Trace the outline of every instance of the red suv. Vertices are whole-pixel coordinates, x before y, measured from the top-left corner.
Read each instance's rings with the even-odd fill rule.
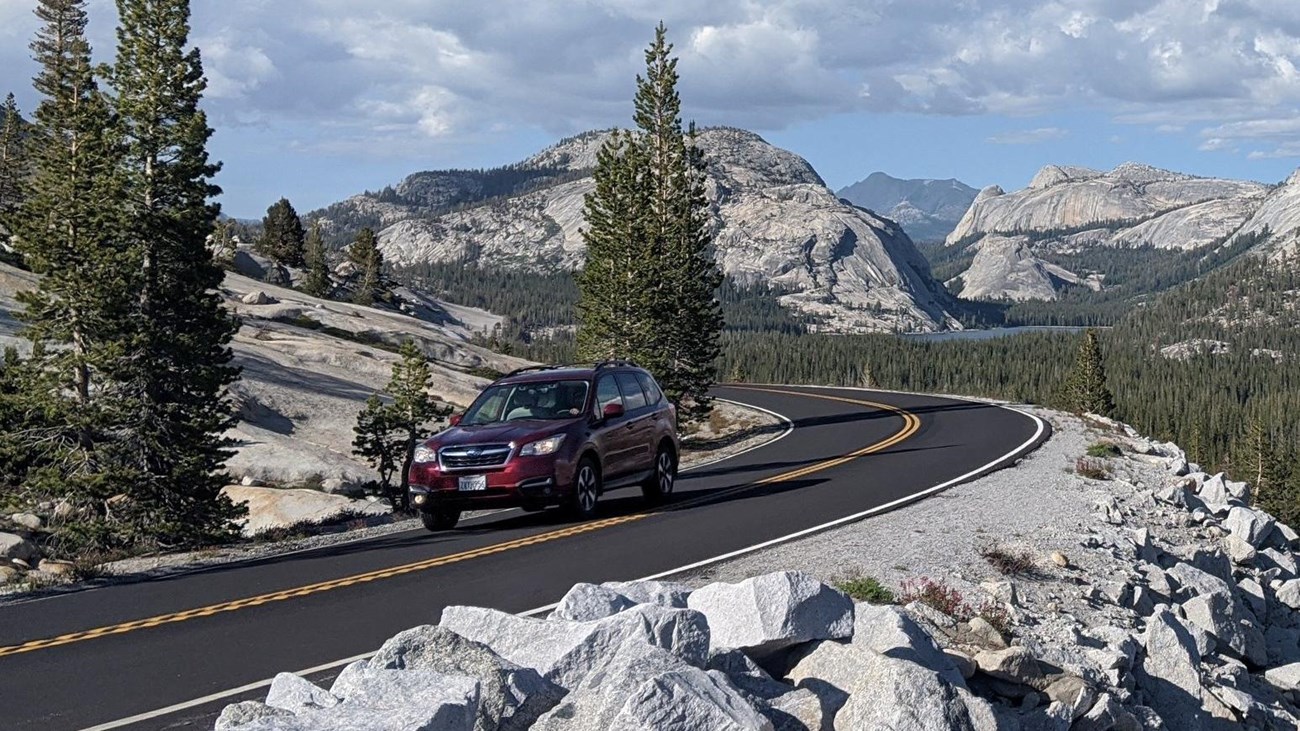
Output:
[[[420,510],[425,527],[435,531],[454,528],[464,510],[517,506],[533,512],[555,504],[566,505],[581,519],[593,517],[598,497],[607,489],[639,483],[648,500],[662,500],[673,491],[679,452],[675,410],[649,372],[627,361],[606,361],[590,367],[542,366],[518,370],[488,386],[463,414],[451,417],[451,427],[417,446],[409,477],[412,504]]]

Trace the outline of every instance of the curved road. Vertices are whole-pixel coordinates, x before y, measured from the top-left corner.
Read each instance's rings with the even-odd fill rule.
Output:
[[[436,622],[444,605],[469,604],[522,612],[553,603],[574,583],[634,579],[661,574],[885,510],[1013,463],[1048,437],[1046,424],[1022,413],[985,404],[918,395],[838,389],[768,386],[718,388],[717,395],[782,414],[792,423],[788,434],[767,446],[682,474],[674,500],[662,510],[647,512],[637,489],[613,491],[602,498],[600,518],[588,523],[568,523],[554,515],[505,512],[467,521],[455,531],[438,535],[414,531],[148,581],[128,583],[0,606],[0,728],[15,730],[105,728],[208,728],[225,703],[265,696],[260,683],[282,670],[316,669],[311,676],[327,681],[345,659],[373,651],[388,637],[410,626]]]

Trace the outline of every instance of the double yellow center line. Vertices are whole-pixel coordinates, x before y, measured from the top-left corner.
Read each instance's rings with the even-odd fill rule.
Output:
[[[143,629],[226,613],[444,566],[601,530],[645,519],[661,511],[647,511],[628,515],[593,521],[471,550],[293,588],[187,610],[85,630],[0,648],[0,658]],[[663,510],[677,510],[719,500],[736,493],[775,483],[788,482],[844,464],[860,457],[887,449],[914,435],[922,425],[918,416],[894,406],[875,402],[807,392],[767,388],[746,387],[750,390],[842,402],[887,411],[903,419],[904,427],[888,438],[847,455],[825,460],[788,472],[695,499],[669,505]]]

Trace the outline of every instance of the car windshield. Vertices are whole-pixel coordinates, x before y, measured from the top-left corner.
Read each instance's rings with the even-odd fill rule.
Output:
[[[462,426],[474,426],[529,419],[553,420],[574,418],[582,414],[586,402],[589,385],[585,380],[558,380],[496,385],[486,389],[466,412],[461,422]]]

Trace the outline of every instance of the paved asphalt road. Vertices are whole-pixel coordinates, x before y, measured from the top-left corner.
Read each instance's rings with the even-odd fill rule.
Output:
[[[399,630],[436,621],[444,605],[469,604],[522,612],[553,603],[574,583],[633,579],[655,575],[917,497],[933,488],[1007,466],[1045,440],[1047,427],[1036,419],[1008,409],[935,397],[849,390],[768,387],[719,389],[719,395],[788,416],[794,429],[774,444],[683,474],[668,509],[646,513],[637,489],[613,491],[602,498],[600,517],[591,523],[571,523],[554,514],[501,513],[466,522],[452,533],[432,534],[420,530],[155,580],[120,584],[0,607],[0,729],[85,729],[118,721],[269,679],[278,671],[312,669],[371,651]],[[265,696],[260,687],[123,725],[135,729],[208,728],[226,702]],[[337,667],[312,675],[327,681]]]

